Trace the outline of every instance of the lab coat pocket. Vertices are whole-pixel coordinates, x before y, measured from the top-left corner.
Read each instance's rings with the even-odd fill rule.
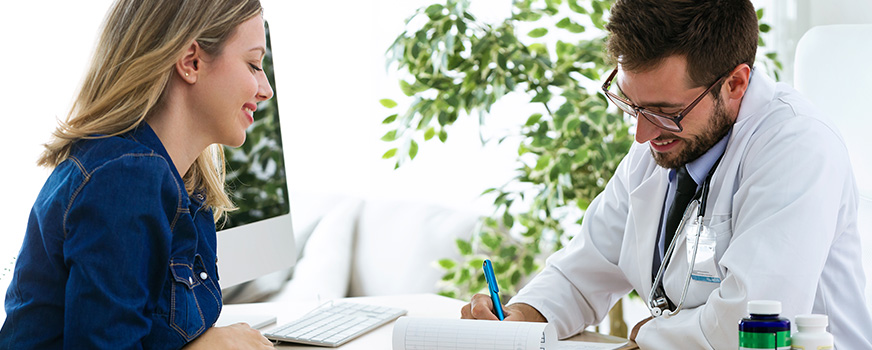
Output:
[[[696,307],[706,302],[710,294],[718,288],[725,273],[718,263],[731,235],[729,215],[714,215],[710,218],[705,218],[701,229],[695,219],[688,219],[679,239],[679,243],[667,269],[666,284],[667,293],[674,303],[678,303],[687,283],[688,287],[685,299],[685,307]]]
[[[730,215],[714,215],[710,218],[705,219],[702,229],[698,231],[700,237],[696,237],[697,228],[695,224],[687,233],[686,242],[687,261],[691,261],[692,251],[695,244],[699,243],[696,259],[690,277],[689,300],[695,301],[701,304],[705,303],[712,292],[718,289],[726,271],[718,264],[731,236]]]

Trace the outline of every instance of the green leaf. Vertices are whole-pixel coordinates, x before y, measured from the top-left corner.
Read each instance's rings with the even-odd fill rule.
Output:
[[[441,130],[439,133],[439,138],[442,143],[446,142],[448,136],[446,131],[445,130]]]
[[[432,139],[435,134],[435,128],[431,127],[425,132],[424,137],[425,141]]]
[[[601,4],[599,1],[595,0],[594,0],[590,2],[595,13],[600,14],[602,14],[603,13],[603,9]]]
[[[471,245],[468,241],[458,238],[455,241],[459,251],[462,255],[471,255],[472,253],[472,247]]]
[[[575,33],[577,34],[585,31],[585,27],[579,24],[573,23],[567,28],[570,32]]]
[[[402,91],[406,96],[412,96],[416,93],[415,92],[411,84],[410,84],[404,80],[400,80],[399,84]]]
[[[397,152],[397,148],[392,148],[383,154],[382,159],[389,159],[394,157]]]
[[[527,35],[533,38],[538,38],[542,37],[548,33],[548,29],[544,28],[538,28],[531,30]]]
[[[764,14],[764,10],[765,9],[761,8],[757,10],[756,13],[758,20],[762,19],[762,18]]]
[[[533,22],[538,20],[542,17],[542,13],[536,13],[528,11],[522,11],[522,12],[516,15],[516,16],[519,20],[529,22]]]
[[[520,282],[521,278],[521,274],[519,270],[516,270],[512,273],[510,281],[511,285],[516,285]]]
[[[438,259],[438,264],[444,269],[448,270],[453,268],[456,266],[456,262],[450,259],[440,259],[439,261]]]
[[[542,154],[539,158],[535,167],[535,170],[538,171],[544,170],[550,163],[551,159],[551,156],[547,154]]]
[[[506,211],[503,216],[503,222],[505,226],[505,227],[510,228],[514,226],[514,219],[512,215],[510,215],[508,211]]]
[[[412,140],[411,143],[409,150],[409,155],[411,159],[414,159],[416,157],[418,150],[418,144],[416,141]]]
[[[564,29],[569,27],[569,26],[572,22],[569,17],[566,17],[562,19],[555,24],[556,27]]]
[[[588,11],[583,7],[579,5],[578,4],[576,0],[569,0],[568,2],[570,9],[574,12],[581,14],[588,14]]]
[[[443,281],[450,281],[454,279],[456,275],[456,273],[454,272],[449,272],[445,274],[444,274],[442,278]],[[442,295],[442,292],[440,292],[440,295]]]
[[[460,270],[460,275],[457,280],[457,283],[462,283],[468,281],[470,278],[470,274],[468,269],[464,269]]]
[[[389,108],[393,108],[397,106],[397,103],[394,101],[390,99],[381,99],[379,102],[385,107],[391,109]]]
[[[545,91],[539,93],[529,102],[536,103],[546,102],[550,101],[551,95],[550,91],[545,90]]]
[[[397,136],[397,130],[392,130],[388,132],[380,139],[383,141],[389,142],[392,141],[396,140]]]
[[[382,124],[389,124],[396,120],[398,114],[394,114],[389,116],[382,121]]]
[[[541,113],[534,113],[536,114],[532,114],[528,119],[525,124],[525,126],[532,126],[536,124],[541,119],[542,115]]]
[[[444,7],[440,4],[433,4],[426,9],[425,12],[431,20],[437,20],[443,17],[442,10],[443,12]]]
[[[759,27],[760,32],[765,33],[769,32],[771,29],[771,28],[768,24],[762,23],[764,24],[760,24]]]

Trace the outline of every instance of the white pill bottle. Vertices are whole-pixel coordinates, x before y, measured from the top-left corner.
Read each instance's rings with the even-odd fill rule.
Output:
[[[832,350],[834,342],[833,336],[825,330],[828,324],[828,315],[810,314],[808,315],[796,315],[795,321],[798,331],[791,336],[791,349],[798,350]]]

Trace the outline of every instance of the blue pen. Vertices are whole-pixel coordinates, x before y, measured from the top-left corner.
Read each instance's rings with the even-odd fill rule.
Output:
[[[502,321],[505,317],[499,296],[499,290],[493,269],[491,261],[489,259],[485,259],[483,264],[483,268],[485,276],[489,288],[490,295],[494,305],[494,309],[498,318]]]

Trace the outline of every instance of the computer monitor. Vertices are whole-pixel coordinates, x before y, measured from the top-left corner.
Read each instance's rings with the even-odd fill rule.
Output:
[[[260,103],[254,115],[254,123],[248,128],[246,142],[239,148],[225,147],[227,183],[233,201],[239,209],[228,213],[225,222],[218,221],[217,243],[218,269],[222,290],[276,271],[293,267],[296,260],[296,250],[289,205],[286,166],[283,135],[277,102],[279,98],[276,89],[269,26],[265,23],[267,45],[263,68],[274,91],[274,98]]]

